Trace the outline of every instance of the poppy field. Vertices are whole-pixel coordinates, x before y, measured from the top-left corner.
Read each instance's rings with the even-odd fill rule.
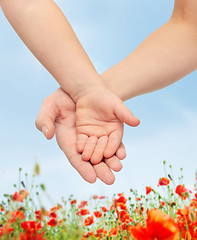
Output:
[[[122,193],[115,194],[111,197],[94,195],[87,199],[80,201],[71,196],[67,199],[62,199],[62,201],[50,209],[46,209],[40,204],[35,204],[34,199],[35,195],[39,200],[39,194],[38,190],[46,192],[44,184],[34,187],[33,183],[28,190],[27,185],[25,181],[21,181],[21,176],[18,185],[14,185],[16,191],[11,195],[6,193],[0,205],[0,239],[5,240],[83,240],[111,239],[120,240],[126,239],[137,240],[197,240],[197,173],[193,189],[189,189],[182,183],[183,177],[179,177],[179,184],[175,183],[172,175],[168,174],[158,179],[156,190],[150,186],[145,186],[144,193],[140,196],[136,190],[130,189],[130,193],[127,197]],[[40,172],[36,166],[34,176]],[[18,173],[21,174],[21,168]],[[164,161],[164,168],[166,163]]]

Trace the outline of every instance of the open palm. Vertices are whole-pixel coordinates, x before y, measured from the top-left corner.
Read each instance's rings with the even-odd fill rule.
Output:
[[[125,156],[125,150],[123,144],[120,145],[116,155],[99,163],[100,164],[93,165],[89,162],[83,161],[82,155],[77,152],[76,144],[77,142],[76,132],[75,117],[75,104],[67,94],[63,90],[59,89],[44,100],[39,114],[36,121],[36,125],[38,129],[42,131],[43,127],[48,128],[47,137],[50,140],[56,132],[56,138],[59,146],[63,152],[64,152],[72,166],[74,167],[85,180],[92,183],[96,181],[96,177],[100,178],[104,182],[107,184],[112,184],[115,179],[111,169],[115,171],[120,171],[122,167],[121,161]]]
[[[92,163],[95,164],[99,163],[104,157],[108,158],[114,155],[120,145],[122,141],[123,134],[124,122],[131,126],[135,126],[139,125],[139,120],[135,117],[118,97],[106,89],[97,89],[90,92],[79,99],[76,104],[76,118],[77,140],[77,149],[79,153],[82,153],[83,160],[87,161],[91,160]]]

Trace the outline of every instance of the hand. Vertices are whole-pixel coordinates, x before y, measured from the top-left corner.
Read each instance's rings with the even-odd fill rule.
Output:
[[[96,164],[100,162],[104,157],[109,158],[115,154],[119,147],[122,141],[123,133],[123,123],[127,124],[134,127],[139,125],[140,121],[136,118],[124,104],[116,95],[104,88],[97,88],[90,91],[77,99],[76,106],[76,119],[77,141],[77,151],[82,154],[83,160],[88,161],[90,160],[92,164]]]
[[[89,162],[82,161],[82,156],[77,152],[76,145],[76,137],[75,114],[75,105],[71,98],[61,89],[59,89],[52,94],[43,101],[41,109],[36,120],[36,125],[38,129],[44,133],[47,139],[52,139],[56,131],[56,138],[60,148],[64,152],[72,166],[74,167],[85,180],[91,183],[95,182],[97,177],[102,181],[107,184],[112,184],[115,179],[114,175],[110,169],[111,169],[117,172],[121,170],[122,166],[120,161],[126,157],[124,146],[122,142],[119,148],[115,155],[108,159],[106,159],[98,164],[93,165]]]

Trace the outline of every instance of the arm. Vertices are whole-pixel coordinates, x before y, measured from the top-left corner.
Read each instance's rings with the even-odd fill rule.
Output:
[[[197,0],[177,0],[175,3],[175,7],[171,18],[168,23],[167,23],[153,33],[140,44],[138,48],[122,61],[109,69],[101,75],[104,80],[109,89],[119,96],[123,101],[133,97],[143,94],[161,89],[177,81],[193,71],[197,69]]]
[[[101,77],[96,71],[93,65],[85,52],[66,18],[62,12],[54,2],[53,0],[1,0],[1,6],[5,15],[15,30],[26,45],[37,58],[54,77],[58,82],[64,91],[69,94],[76,104],[76,120],[77,142],[77,149],[79,153],[83,153],[83,159],[87,161],[91,159],[93,163],[97,163],[102,160],[104,155],[107,159],[114,155],[121,143],[123,132],[123,122],[135,127],[140,123],[117,96],[107,90]],[[96,147],[100,150],[100,155],[93,154]]]
[[[63,89],[76,101],[79,93],[86,90],[87,88],[94,87],[103,86],[102,80],[92,64],[77,38],[71,26],[62,12],[58,7],[53,0],[1,0],[1,6],[4,13],[11,25],[22,40],[35,56],[54,77]]]
[[[102,76],[109,89],[119,96],[124,100],[141,94],[159,89],[170,84],[171,84],[185,75],[196,69],[196,33],[195,14],[192,15],[192,9],[196,10],[197,7],[191,5],[187,7],[182,5],[179,6],[182,0],[178,0],[175,6],[175,9],[172,18],[169,22],[146,39],[137,50],[124,60],[115,66],[103,73]],[[58,99],[62,96],[58,90],[54,98],[50,97],[45,100],[37,119],[36,124],[38,128],[41,132],[44,126],[48,131],[47,139],[52,138],[55,132],[54,122],[58,114],[54,114],[51,107],[58,105],[56,99]],[[61,147],[70,160],[70,153],[76,154],[75,144],[70,149],[69,141],[65,142],[63,133],[69,129],[67,122],[61,121],[63,122],[58,122],[60,131],[58,137],[60,145],[64,143]],[[76,165],[78,161],[73,158],[73,165],[87,181],[86,174],[82,173],[80,168],[86,164],[81,160],[82,165]],[[102,165],[98,164],[93,166],[101,171],[97,173],[97,176],[105,171]],[[182,13],[185,9],[189,9],[187,15]],[[196,0],[193,0],[193,4],[197,4]],[[187,3],[192,3],[192,1],[188,1]],[[190,17],[194,15],[194,19]],[[53,120],[49,120],[51,116]],[[107,165],[112,169],[112,166]],[[179,57],[176,56],[177,53]]]

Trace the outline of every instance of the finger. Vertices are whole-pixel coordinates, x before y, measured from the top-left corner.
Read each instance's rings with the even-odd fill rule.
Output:
[[[58,144],[60,148],[65,154],[71,165],[75,168],[85,181],[92,183],[96,182],[97,177],[95,171],[90,163],[82,160],[82,155],[77,152],[76,147],[76,132],[72,125],[70,130],[70,126],[57,124],[56,127],[56,136]]]
[[[96,136],[92,136],[88,138],[85,145],[84,150],[82,154],[82,159],[85,161],[89,161],[94,151],[97,141],[97,137]]]
[[[121,163],[119,158],[116,156],[111,156],[113,157],[106,159],[106,157],[104,161],[109,168],[116,172],[119,172],[122,168],[123,167],[122,163]]]
[[[122,159],[126,158],[126,152],[125,147],[123,143],[121,143],[120,146],[115,155],[119,158],[117,159],[124,160]]]
[[[114,175],[107,165],[103,162],[98,163],[100,164],[93,165],[93,167],[95,171],[98,178],[103,182],[108,185],[112,185],[113,184],[115,180],[115,176]]]
[[[46,103],[43,103],[41,107],[40,111],[35,122],[37,129],[44,133],[45,136],[48,140],[53,138],[53,137],[55,133],[55,127],[54,125],[56,117],[56,112],[52,109],[55,109],[50,105]]]
[[[90,163],[82,160],[81,155],[76,152],[72,157],[69,157],[69,161],[74,168],[75,168],[85,181],[86,181],[90,183],[95,183],[97,177],[94,169]]]
[[[82,153],[84,150],[85,145],[88,138],[88,136],[84,134],[78,134],[77,137],[77,149],[78,153]]]
[[[114,112],[118,119],[119,119],[123,122],[130,126],[136,127],[137,126],[140,124],[140,120],[134,116],[132,112],[128,109],[124,103],[120,101],[118,104],[114,104]]]
[[[100,137],[98,140],[95,148],[91,158],[91,163],[93,164],[97,164],[101,161],[102,161],[104,154],[104,152],[108,142],[108,137],[106,136],[102,136],[104,137]]]
[[[105,158],[109,158],[113,156],[115,154],[119,147],[121,143],[123,135],[122,130],[118,130],[116,131],[111,133],[109,137],[108,143],[104,152],[104,156]]]

